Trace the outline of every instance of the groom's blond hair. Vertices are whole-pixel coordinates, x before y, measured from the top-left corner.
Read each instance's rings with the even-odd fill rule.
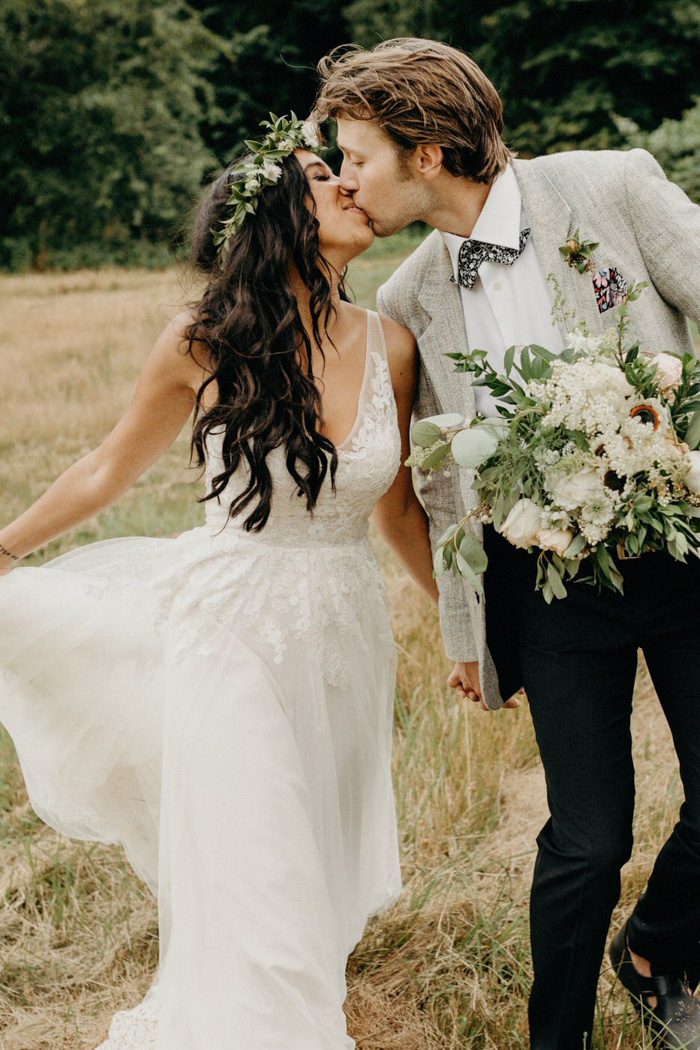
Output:
[[[513,155],[502,139],[503,107],[499,94],[478,65],[464,52],[445,43],[417,38],[401,38],[382,42],[369,51],[357,45],[348,45],[335,49],[318,63],[321,85],[314,113],[318,121],[342,118],[375,120],[402,153],[420,145],[435,144],[442,146],[444,166],[451,174],[490,184],[505,168]]]

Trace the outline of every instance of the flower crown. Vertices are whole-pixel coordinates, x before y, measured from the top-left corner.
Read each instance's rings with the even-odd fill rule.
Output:
[[[232,210],[231,216],[221,222],[221,229],[211,231],[221,262],[225,260],[230,249],[230,240],[240,230],[247,215],[256,213],[259,196],[263,189],[278,182],[283,172],[279,162],[297,149],[318,149],[321,141],[317,126],[312,120],[300,121],[292,111],[289,117],[270,115],[270,120],[261,122],[260,127],[269,129],[262,140],[246,140],[245,145],[252,155],[233,169],[232,175],[237,176],[231,184],[227,204]]]

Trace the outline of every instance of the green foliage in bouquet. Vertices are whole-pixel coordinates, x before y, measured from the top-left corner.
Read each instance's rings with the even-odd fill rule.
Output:
[[[651,354],[629,339],[629,303],[639,297],[645,285],[631,286],[615,327],[595,339],[582,324],[569,335],[564,353],[556,356],[542,346],[509,347],[501,374],[488,363],[486,350],[448,354],[458,372],[472,372],[474,385],[487,387],[496,401],[498,418],[466,421],[456,414],[419,421],[412,429],[414,451],[408,462],[424,471],[452,469],[453,465],[471,469],[478,507],[441,536],[435,556],[436,573],[459,572],[481,593],[479,574],[485,570],[485,555],[470,522],[489,523],[515,545],[538,553],[537,584],[547,601],[567,596],[566,583],[574,578],[622,592],[623,579],[618,562],[652,551],[664,551],[681,561],[700,546],[700,361],[693,355]]]

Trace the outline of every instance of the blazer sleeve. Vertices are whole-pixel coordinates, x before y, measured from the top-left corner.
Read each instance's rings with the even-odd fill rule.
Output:
[[[477,616],[468,586],[462,578],[447,572],[438,576],[440,625],[446,653],[449,660],[470,662],[479,660],[475,633]],[[434,553],[441,535],[465,514],[455,469],[446,477],[440,471],[429,475],[414,471],[414,485],[428,516],[431,547]],[[421,359],[417,399],[414,408],[414,419],[439,414],[442,410],[425,366]],[[410,321],[392,299],[389,287],[385,284],[377,291],[377,304],[379,312],[410,328]]]
[[[694,204],[679,187],[667,179],[661,167],[651,154],[641,148],[628,152],[626,160],[626,185],[628,206],[637,241],[648,271],[657,290],[665,301],[696,322],[700,320],[700,206]]]

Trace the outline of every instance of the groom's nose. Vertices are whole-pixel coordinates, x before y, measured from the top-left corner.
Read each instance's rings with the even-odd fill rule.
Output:
[[[351,194],[357,191],[359,184],[356,175],[352,172],[352,167],[345,158],[341,165],[339,174],[340,182],[340,188],[347,193]]]

